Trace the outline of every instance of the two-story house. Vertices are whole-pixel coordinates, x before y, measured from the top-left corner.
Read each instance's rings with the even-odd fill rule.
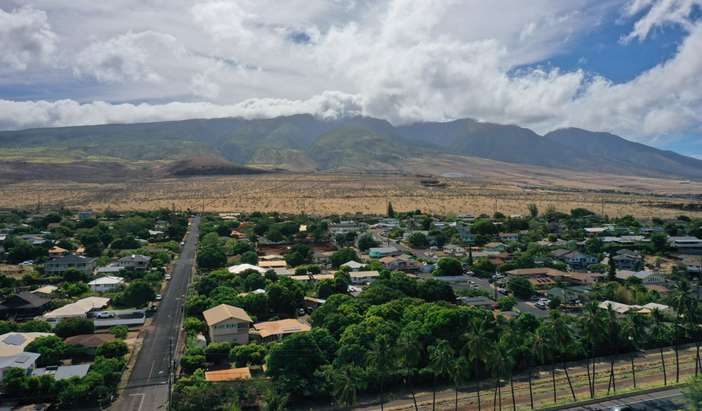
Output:
[[[231,342],[239,344],[247,344],[249,341],[249,328],[252,320],[248,314],[241,308],[225,304],[222,304],[202,312],[209,330],[209,334],[210,342]]]
[[[129,269],[136,271],[145,271],[149,266],[152,257],[141,255],[131,255],[120,258],[117,262],[117,265]]]
[[[93,271],[96,264],[96,259],[92,258],[70,254],[66,256],[50,260],[46,262],[44,269],[45,274],[50,275],[60,275],[70,269],[74,269],[80,272],[90,275]]]

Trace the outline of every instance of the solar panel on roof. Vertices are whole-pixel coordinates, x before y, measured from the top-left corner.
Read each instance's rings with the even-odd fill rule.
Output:
[[[9,345],[18,345],[16,346],[23,344],[26,340],[26,339],[23,335],[19,334],[12,334],[4,338],[3,342]]]

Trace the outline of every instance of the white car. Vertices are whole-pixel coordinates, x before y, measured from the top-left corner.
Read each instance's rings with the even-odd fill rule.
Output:
[[[100,312],[96,314],[96,318],[101,319],[115,318],[115,314],[110,312]]]
[[[162,299],[162,295],[160,294],[156,294],[155,299],[157,301],[161,301]]]
[[[169,274],[166,274],[165,277],[166,280],[171,280],[172,278],[173,277]]]

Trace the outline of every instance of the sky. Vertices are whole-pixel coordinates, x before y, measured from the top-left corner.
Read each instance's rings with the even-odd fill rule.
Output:
[[[0,129],[225,117],[264,118],[308,112],[322,118],[361,115],[383,118],[395,124],[463,118],[522,125],[541,133],[568,126],[615,133],[629,139],[702,158],[702,0],[147,0],[70,0],[0,0]]]

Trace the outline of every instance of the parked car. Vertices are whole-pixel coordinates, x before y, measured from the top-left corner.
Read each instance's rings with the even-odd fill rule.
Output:
[[[155,298],[157,301],[161,301],[162,299],[162,295],[160,294],[156,294]]]
[[[165,280],[171,280],[172,278],[173,277],[169,274],[166,274],[165,276]]]
[[[115,314],[111,312],[99,312],[96,314],[96,318],[101,319],[115,318]]]

